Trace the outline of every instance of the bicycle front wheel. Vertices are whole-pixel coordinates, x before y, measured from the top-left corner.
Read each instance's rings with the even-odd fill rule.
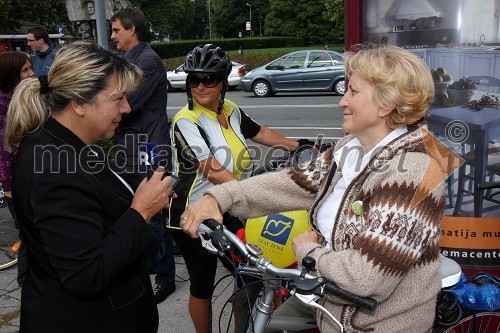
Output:
[[[4,270],[17,264],[17,257],[20,245],[19,233],[10,214],[6,208],[2,208],[0,212],[1,216],[0,217],[0,270]]]
[[[496,333],[500,332],[500,313],[496,312],[481,312],[466,316],[462,319],[455,325],[447,329],[442,333]]]

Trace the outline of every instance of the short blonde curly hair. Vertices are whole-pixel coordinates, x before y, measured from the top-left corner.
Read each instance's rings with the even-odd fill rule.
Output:
[[[373,102],[380,108],[394,108],[387,119],[387,126],[391,130],[403,124],[412,125],[427,117],[435,93],[434,84],[430,70],[423,60],[417,56],[399,47],[392,45],[383,46],[372,48],[367,48],[357,45],[351,49],[358,48],[358,52],[352,51],[346,52],[345,59],[345,69],[348,77],[353,73],[370,83],[373,87]]]

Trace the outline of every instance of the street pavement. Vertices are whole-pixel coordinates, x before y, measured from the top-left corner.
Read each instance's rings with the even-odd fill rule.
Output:
[[[158,332],[163,333],[194,332],[194,328],[190,317],[188,313],[188,305],[189,289],[188,274],[183,259],[180,255],[176,255],[175,259],[176,265],[176,291],[158,306],[160,320]],[[17,272],[17,266],[0,272],[0,333],[12,333],[19,332],[19,316],[20,298],[21,290],[17,284],[16,278]],[[233,279],[225,279],[216,288],[213,299],[213,332],[234,332],[232,323],[227,331],[227,325],[231,317],[231,306],[227,305],[223,311],[224,304],[232,294],[233,286]],[[8,208],[0,208],[0,219],[7,219],[11,218]],[[229,272],[219,264],[217,280]],[[219,317],[221,317],[222,326],[219,331]],[[153,282],[155,276],[151,276]]]

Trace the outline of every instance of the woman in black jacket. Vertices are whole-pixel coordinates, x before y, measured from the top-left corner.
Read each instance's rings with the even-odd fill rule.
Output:
[[[144,180],[135,191],[125,182],[126,175],[108,167],[107,158],[95,142],[112,137],[124,113],[131,112],[125,94],[140,85],[142,74],[140,70],[121,57],[94,44],[86,43],[73,43],[63,47],[58,51],[48,77],[24,80],[15,91],[8,114],[6,141],[11,146],[20,144],[14,167],[13,188],[14,205],[19,217],[21,238],[27,249],[28,261],[28,274],[22,290],[21,307],[21,332],[157,332],[158,316],[150,281],[144,262],[144,251],[153,238],[147,224],[153,215],[168,206],[171,177],[162,178],[163,171],[154,173],[150,180]]]

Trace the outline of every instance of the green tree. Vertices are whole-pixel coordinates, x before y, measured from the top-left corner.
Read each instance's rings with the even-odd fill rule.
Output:
[[[247,2],[252,7],[252,19],[253,35],[257,37],[259,30],[259,18],[261,18],[263,23],[269,7],[269,0],[248,0],[244,1],[236,0],[211,0],[212,22],[212,34],[218,37],[233,38],[238,36],[238,32],[242,32],[243,36],[249,36],[249,32],[246,29],[246,22],[250,20],[250,6],[246,5]]]
[[[211,0],[212,22],[212,37],[216,37],[233,38],[238,36],[238,31],[245,32],[245,23],[248,19],[248,10],[244,3],[238,0]]]
[[[312,43],[321,43],[330,42],[338,38],[339,31],[339,27],[342,26],[341,30],[343,33],[343,25],[339,22],[332,20],[327,13],[327,9],[326,0],[270,0],[270,10],[266,18],[265,27],[266,35],[273,36],[297,36],[305,38],[306,41]]]
[[[171,39],[176,39],[181,38],[184,34],[188,35],[189,33],[187,27],[189,27],[194,19],[194,3],[190,0],[170,0],[166,1],[148,0],[144,0],[140,1],[134,1],[133,4],[140,8],[143,12],[150,26],[152,34],[150,39],[161,39],[168,36]]]
[[[208,38],[209,34],[208,6],[207,0],[194,0],[194,19],[191,24],[188,31],[189,31],[186,37],[189,39],[199,39]]]
[[[326,11],[324,12],[324,16],[328,21],[333,23],[334,34],[336,38],[344,37],[345,21],[344,19],[345,15],[345,0],[325,0]]]
[[[68,18],[66,6],[66,0],[39,0],[35,1],[27,0],[0,0],[0,31],[5,33],[16,32],[24,22],[29,22],[40,25],[45,26],[50,33],[55,33],[57,25],[65,26],[67,30],[71,33],[73,32],[73,25]]]

